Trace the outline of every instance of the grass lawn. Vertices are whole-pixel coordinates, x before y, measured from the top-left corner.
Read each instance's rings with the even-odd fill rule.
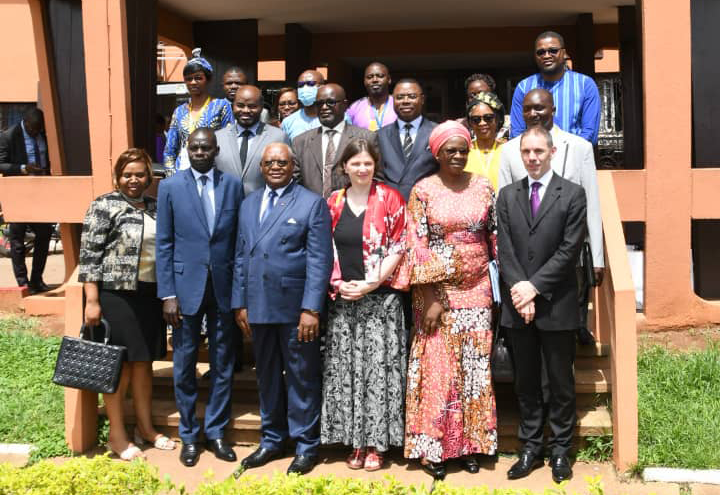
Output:
[[[703,469],[720,469],[720,343],[714,342],[701,349],[688,352],[672,351],[657,345],[641,348],[638,359],[639,427],[639,468],[654,466]]]
[[[63,388],[53,384],[51,380],[61,339],[57,337],[40,337],[32,331],[39,323],[38,319],[15,316],[7,316],[0,319],[0,442],[15,443],[30,443],[38,447],[33,455],[33,459],[70,454],[64,442],[64,399]]]

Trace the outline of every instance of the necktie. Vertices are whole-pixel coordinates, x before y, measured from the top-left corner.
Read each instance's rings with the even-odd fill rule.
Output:
[[[412,124],[406,123],[404,126],[405,131],[403,143],[402,147],[405,160],[409,158],[412,148],[413,143],[410,132],[412,128]]]
[[[200,178],[202,184],[200,196],[203,208],[208,226],[209,231],[211,235],[213,234],[214,226],[215,215],[214,208],[210,199],[209,193],[208,178],[206,175],[201,175]]]
[[[271,190],[268,196],[268,201],[266,207],[261,216],[260,223],[261,225],[269,215],[275,204],[275,199],[277,196],[276,190]]]
[[[539,182],[534,182],[531,186],[532,190],[531,191],[530,199],[531,213],[534,219],[539,209],[540,203],[539,189],[543,185]]]
[[[244,170],[247,158],[248,150],[249,139],[252,135],[252,131],[246,130],[241,133],[242,138],[240,150],[240,159]]]
[[[336,150],[333,138],[334,135],[337,131],[331,129],[325,132],[328,140],[325,156],[325,160],[323,168],[322,180],[323,184],[323,197],[328,198],[332,190],[332,186],[331,173],[335,158]]]
[[[45,164],[44,164],[41,156],[39,147],[38,143],[37,138],[33,138],[33,150],[35,157],[34,156],[36,166],[43,168],[45,167]]]

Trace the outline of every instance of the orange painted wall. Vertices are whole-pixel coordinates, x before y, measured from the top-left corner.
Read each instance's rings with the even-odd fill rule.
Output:
[[[0,66],[13,68],[12,75],[4,78],[0,88],[0,102],[33,102],[38,100],[38,70],[35,41],[32,28],[32,22],[28,0],[0,0],[0,10],[2,14],[0,20]]]

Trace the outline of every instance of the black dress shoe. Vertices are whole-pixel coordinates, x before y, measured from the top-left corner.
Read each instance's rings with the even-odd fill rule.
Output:
[[[426,464],[421,463],[421,466],[424,471],[432,476],[436,480],[444,480],[447,473],[446,468],[446,464],[443,462],[436,463],[434,462],[430,462]]]
[[[283,457],[284,453],[282,449],[271,449],[260,447],[258,449],[241,461],[241,466],[245,469],[256,468],[264,465],[273,460]]]
[[[480,469],[479,463],[475,455],[472,455],[461,458],[462,465],[464,470],[472,474],[478,473]]]
[[[511,480],[523,478],[527,476],[535,469],[543,466],[544,464],[543,459],[528,451],[523,451],[520,455],[519,460],[507,471],[507,477]]]
[[[309,473],[314,467],[317,464],[318,458],[316,455],[296,455],[288,468],[287,474],[297,473],[295,474],[303,475]]]
[[[195,465],[198,461],[200,455],[201,449],[200,444],[196,442],[188,443],[183,442],[182,447],[180,453],[180,459],[183,465],[187,467],[191,467]]]
[[[50,291],[50,287],[41,280],[42,281],[36,282],[30,282],[28,285],[30,292],[34,294]]]
[[[561,455],[553,455],[551,458],[550,463],[552,470],[552,477],[555,482],[559,484],[562,481],[570,479],[572,476],[572,471],[569,460],[567,456]]]
[[[230,444],[224,441],[225,440],[221,438],[219,439],[208,440],[206,444],[207,449],[213,452],[216,458],[226,461],[231,462],[235,462],[237,458]]]

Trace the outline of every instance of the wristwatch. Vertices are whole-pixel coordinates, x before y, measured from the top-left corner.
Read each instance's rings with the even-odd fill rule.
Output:
[[[309,309],[303,309],[302,312],[307,312],[313,315],[314,316],[319,316],[319,312]]]

